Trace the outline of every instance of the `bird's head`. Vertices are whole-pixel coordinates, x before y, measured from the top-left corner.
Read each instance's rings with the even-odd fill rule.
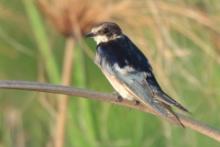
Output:
[[[108,22],[104,22],[95,26],[90,30],[92,31],[88,33],[87,32],[86,37],[91,37],[95,39],[93,40],[95,40],[97,44],[110,41],[111,40],[113,40],[119,37],[121,37],[122,33],[121,29],[120,28],[116,23]]]

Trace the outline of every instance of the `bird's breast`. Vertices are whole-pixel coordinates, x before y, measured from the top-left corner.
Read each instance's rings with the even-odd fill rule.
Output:
[[[119,93],[122,98],[130,100],[134,100],[134,96],[133,95],[125,84],[117,79],[114,75],[112,75],[108,72],[102,69],[102,71],[105,76],[108,80],[114,89]]]

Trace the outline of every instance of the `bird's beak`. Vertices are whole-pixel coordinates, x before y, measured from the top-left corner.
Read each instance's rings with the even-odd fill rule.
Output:
[[[86,34],[85,37],[93,37],[97,34],[90,32]]]

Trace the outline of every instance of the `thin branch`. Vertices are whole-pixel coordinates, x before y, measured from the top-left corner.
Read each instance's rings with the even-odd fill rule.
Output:
[[[56,85],[40,83],[36,82],[20,81],[14,81],[0,80],[0,88],[3,89],[13,89],[22,90],[35,91],[52,93],[68,95],[73,96],[77,96],[82,97],[93,100],[97,100],[105,102],[107,102],[127,107],[136,109],[141,111],[150,113],[155,115],[159,115],[147,108],[143,105],[142,104],[136,105],[131,101],[126,100],[120,101],[118,101],[117,97],[113,95],[104,93],[96,92],[90,90],[75,88],[67,86]],[[181,114],[178,114],[179,117],[181,121],[185,126],[186,127],[196,131],[220,142],[220,132],[218,129],[208,126],[208,125],[201,122],[188,117]],[[168,120],[172,122],[174,121],[172,120]]]

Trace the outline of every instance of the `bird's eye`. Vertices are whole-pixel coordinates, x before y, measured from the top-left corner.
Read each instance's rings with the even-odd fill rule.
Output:
[[[104,34],[108,33],[108,28],[104,28],[106,29],[103,29],[102,33]]]

